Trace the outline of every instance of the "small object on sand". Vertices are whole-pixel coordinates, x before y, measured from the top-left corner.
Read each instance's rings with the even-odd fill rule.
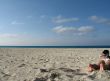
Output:
[[[45,78],[40,77],[42,78],[37,78],[33,81],[47,81],[47,79]]]
[[[54,79],[60,75],[57,73],[52,73],[50,77],[52,79]]]
[[[17,67],[24,67],[25,65],[26,64],[22,64]]]
[[[48,70],[46,69],[40,69],[41,72],[48,72]]]

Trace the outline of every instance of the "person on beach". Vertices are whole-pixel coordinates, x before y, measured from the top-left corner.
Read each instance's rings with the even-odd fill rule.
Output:
[[[95,70],[99,70],[102,71],[106,70],[110,70],[110,61],[109,50],[104,50],[101,55],[100,55],[98,64],[89,64],[88,69],[89,72],[91,72]]]

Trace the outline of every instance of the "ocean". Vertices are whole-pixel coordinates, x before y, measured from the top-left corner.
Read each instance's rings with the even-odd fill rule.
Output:
[[[110,48],[110,46],[0,46],[0,48]]]

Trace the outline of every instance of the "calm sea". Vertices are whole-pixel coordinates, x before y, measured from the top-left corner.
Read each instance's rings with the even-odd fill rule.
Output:
[[[110,48],[110,46],[0,46],[0,48]]]

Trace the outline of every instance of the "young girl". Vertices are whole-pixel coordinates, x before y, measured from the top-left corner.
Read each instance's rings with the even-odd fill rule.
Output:
[[[99,63],[97,64],[89,64],[88,69],[89,72],[91,72],[95,70],[100,70],[101,71],[106,70],[110,70],[110,61],[109,50],[104,50],[100,56],[99,59]]]

